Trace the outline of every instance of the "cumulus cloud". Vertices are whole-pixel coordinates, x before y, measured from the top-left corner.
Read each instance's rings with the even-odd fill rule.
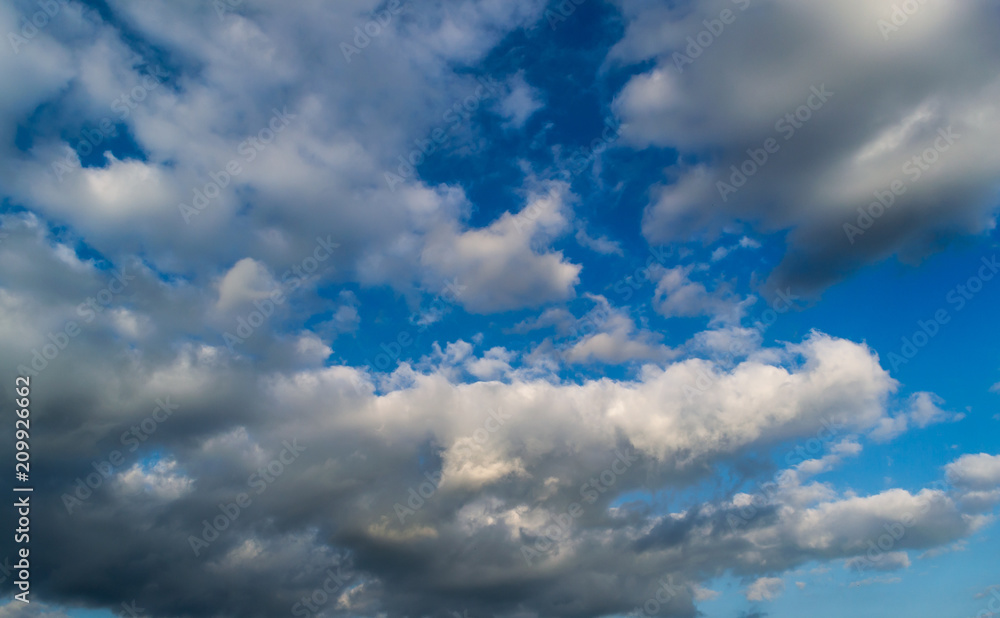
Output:
[[[623,122],[623,141],[633,145],[675,148],[696,162],[671,170],[671,179],[654,190],[643,221],[643,232],[652,243],[716,235],[732,221],[748,222],[763,231],[789,230],[789,250],[772,274],[771,285],[817,291],[866,264],[894,255],[911,262],[939,248],[946,238],[979,234],[995,227],[995,175],[1000,162],[991,146],[1000,131],[1000,117],[989,109],[1000,85],[995,67],[996,24],[985,5],[928,2],[898,31],[885,32],[879,21],[889,22],[894,2],[843,2],[804,12],[791,0],[740,3],[712,1],[674,7],[655,6],[636,0],[618,2],[627,17],[627,31],[608,59],[613,64],[649,62],[652,66],[626,83],[615,100]],[[717,20],[728,9],[733,22],[711,37],[703,20]],[[766,49],[753,43],[763,38],[774,42]],[[690,43],[704,30],[701,46]],[[853,41],[845,54],[843,40]],[[982,58],[965,63],[957,58]],[[889,188],[897,181],[897,196]]]
[[[487,313],[543,304],[571,298],[579,280],[580,266],[567,262],[560,251],[537,252],[532,249],[534,243],[545,243],[567,230],[568,220],[565,209],[566,185],[557,183],[543,193],[531,195],[525,207],[515,215],[506,213],[486,228],[461,231],[449,225],[432,234],[421,255],[422,262],[433,272],[439,273],[442,278],[456,280],[461,289],[456,299],[470,312]]]
[[[61,384],[61,395],[39,388],[38,407],[62,418],[65,438],[39,436],[37,455],[52,464],[53,483],[67,494],[96,458],[116,449],[127,452],[118,435],[150,414],[156,399],[170,395],[180,406],[116,472],[115,480],[68,513],[59,500],[38,519],[54,536],[36,546],[39,573],[58,563],[79,565],[59,577],[35,582],[48,597],[69,602],[85,599],[77,585],[142,599],[151,613],[170,614],[188,603],[210,608],[234,580],[259,582],[235,607],[249,616],[283,612],[321,583],[326,569],[341,563],[365,584],[351,593],[352,608],[398,615],[452,604],[502,588],[513,594],[510,601],[546,614],[559,614],[564,593],[610,578],[618,585],[581,598],[581,607],[629,609],[654,595],[656,582],[637,575],[634,551],[653,559],[656,573],[672,573],[685,582],[691,566],[707,571],[723,565],[751,575],[766,552],[769,564],[792,566],[818,557],[854,555],[863,536],[878,531],[883,517],[926,501],[937,528],[917,528],[907,541],[922,548],[963,536],[971,526],[941,498],[901,493],[855,499],[817,493],[821,503],[805,507],[787,493],[790,510],[778,521],[764,517],[734,531],[726,516],[738,514],[737,506],[707,504],[681,517],[670,536],[660,531],[672,517],[617,518],[609,508],[612,498],[651,484],[684,486],[703,478],[712,463],[741,460],[745,451],[814,433],[825,418],[835,418],[860,431],[883,419],[896,386],[867,347],[818,334],[730,367],[696,359],[647,366],[634,381],[598,379],[566,384],[554,374],[532,378],[512,362],[508,351],[453,341],[419,370],[402,365],[379,390],[362,371],[344,366],[252,370],[219,346],[186,346],[175,354],[137,358],[91,355],[98,340],[78,340],[37,379]],[[252,496],[252,505],[197,557],[189,542],[242,491]],[[522,555],[574,501],[585,505],[584,514],[554,548],[528,563]],[[286,442],[306,449],[258,494],[251,477],[281,456]],[[616,470],[609,491],[581,503],[581,486]],[[682,542],[703,559],[701,566],[680,563],[663,544]],[[683,394],[703,373],[713,377],[713,388],[697,400]],[[542,565],[549,574],[546,590],[517,585]],[[427,594],[428,582],[463,581],[462,591]],[[709,593],[678,595],[676,611],[684,614]],[[109,390],[88,375],[117,374],[120,388]],[[450,373],[453,366],[490,380],[468,382]],[[100,531],[113,529],[120,543],[99,545]],[[132,577],[109,582],[101,574],[127,568]],[[141,582],[155,573],[163,593],[150,592]],[[138,547],[155,561],[135,560],[125,547]],[[159,464],[146,464],[139,458],[152,451],[163,453]],[[412,567],[401,571],[392,566],[407,555]],[[81,358],[91,358],[82,372],[75,368]],[[150,310],[170,314],[170,305]]]
[[[244,258],[236,263],[222,278],[218,284],[219,294],[216,306],[221,310],[227,310],[237,305],[255,300],[261,300],[268,297],[277,286],[276,282],[266,266],[250,258]]]
[[[590,296],[597,304],[578,324],[576,330],[581,331],[584,335],[564,352],[564,358],[571,363],[598,362],[616,364],[632,361],[662,361],[677,355],[670,348],[659,342],[659,337],[651,332],[637,328],[635,322],[625,312],[613,308],[605,297]]]
[[[691,617],[721,593],[704,587],[721,572],[741,578],[748,601],[771,601],[783,592],[786,572],[814,562],[860,561],[890,521],[913,521],[875,569],[903,569],[912,550],[927,556],[959,545],[990,520],[1000,484],[993,454],[963,455],[944,468],[951,486],[863,493],[813,479],[857,457],[866,439],[891,440],[910,430],[961,418],[929,391],[906,397],[869,345],[809,330],[772,345],[742,320],[756,297],[712,273],[732,256],[763,248],[755,231],[788,233],[788,250],[773,280],[822,286],[862,264],[892,253],[923,255],[931,241],[989,228],[992,216],[982,200],[994,177],[995,81],[990,63],[954,63],[974,51],[989,60],[994,27],[972,7],[927,6],[912,27],[891,35],[904,60],[889,74],[889,50],[860,28],[887,6],[856,1],[802,12],[789,0],[754,4],[696,63],[673,72],[673,54],[721,1],[681,8],[618,1],[625,32],[604,68],[630,71],[611,88],[625,149],[677,149],[680,164],[655,180],[644,215],[604,234],[591,203],[634,188],[625,178],[590,195],[585,184],[520,161],[458,183],[440,170],[466,166],[493,136],[507,141],[547,117],[530,148],[563,161],[549,90],[533,74],[508,70],[501,43],[535,37],[546,2],[467,0],[418,7],[361,0],[288,6],[257,0],[227,4],[111,1],[98,14],[72,2],[19,53],[0,56],[0,74],[19,86],[0,93],[0,177],[5,194],[0,226],[0,373],[32,375],[33,455],[45,480],[31,523],[46,533],[31,541],[33,591],[46,602],[111,609],[132,598],[152,616],[283,616],[330,581],[337,587],[317,615],[444,615],[593,616],[627,613],[670,590],[660,614]],[[962,140],[846,252],[831,236],[898,164],[950,122]],[[816,77],[835,93],[757,175],[720,207],[713,194],[720,173],[771,134],[775,113],[795,112]],[[630,277],[601,288],[610,264],[632,262],[630,234],[651,242],[704,242],[698,263],[689,251],[659,250]],[[765,456],[814,437],[832,422],[845,433],[795,464]],[[766,499],[718,486],[718,470],[776,478]],[[16,31],[37,3],[19,0],[0,6],[0,32]],[[60,610],[37,603],[0,606],[0,615],[62,618]],[[288,278],[319,246],[336,248],[317,272]],[[347,54],[342,47],[385,11],[378,35]],[[361,366],[368,348],[393,356],[387,372]],[[675,491],[697,497],[684,504],[655,504],[644,497]],[[287,299],[259,319],[247,319],[279,287]],[[663,318],[706,318],[710,329],[678,327]],[[750,37],[775,41],[772,51],[748,53]],[[114,462],[112,474],[93,488],[84,479]],[[246,323],[254,326],[235,346],[222,337]]]
[[[77,585],[142,599],[149,611],[168,615],[187,603],[211,608],[231,581],[280,579],[281,587],[261,585],[236,606],[249,616],[285,611],[321,582],[321,574],[334,563],[350,564],[364,583],[350,600],[361,611],[412,612],[416,592],[432,581],[463,580],[467,590],[517,589],[512,601],[556,614],[564,590],[579,590],[581,583],[634,572],[621,548],[648,535],[646,554],[659,555],[656,515],[630,524],[611,515],[610,499],[652,483],[685,485],[703,477],[714,463],[740,460],[745,452],[814,433],[828,417],[861,431],[884,417],[897,385],[865,346],[817,334],[734,365],[694,359],[649,363],[635,379],[564,382],[556,374],[516,365],[508,349],[452,342],[414,368],[405,364],[377,385],[369,374],[350,367],[292,363],[272,354],[271,363],[252,367],[221,345],[187,344],[139,356],[127,353],[127,342],[107,343],[105,311],[35,379],[61,387],[38,389],[37,404],[64,424],[59,435],[42,434],[33,446],[61,493],[72,494],[76,479],[116,448],[126,456],[114,479],[69,513],[60,498],[37,516],[54,537],[32,548],[41,574],[57,563],[80,565],[58,577],[35,581],[47,598],[71,602],[87,599]],[[22,217],[10,227],[12,244],[0,245],[0,261],[25,251],[53,277],[64,276],[68,285],[49,289],[60,301],[40,305],[25,293],[39,282],[29,277],[9,282],[6,320],[50,330],[72,315],[79,300],[104,284],[105,274],[93,268],[82,281],[76,264],[57,258],[57,243]],[[173,316],[196,307],[209,316],[218,297],[198,297],[146,270],[135,270],[134,294],[114,300],[155,319],[154,340],[182,330]],[[581,485],[613,464],[617,472],[610,492],[600,493],[558,548],[537,558],[551,573],[549,591],[511,586],[536,572],[521,555],[580,494]],[[752,571],[756,553],[743,532],[732,535],[724,507],[708,520],[721,532],[705,536],[698,527],[679,537],[718,563]],[[190,538],[242,491],[254,497],[246,512],[198,557],[191,551]],[[818,534],[797,530],[820,515],[788,519],[781,533],[797,548],[776,564],[852,551],[846,537],[828,546],[812,549],[804,540]],[[654,595],[655,582],[642,579],[582,601],[587,608],[608,602],[624,611]],[[131,452],[120,434],[145,420],[166,395],[180,406]],[[280,456],[286,441],[307,449],[260,493],[247,479]],[[18,329],[3,330],[10,354],[4,356],[5,372],[30,359],[35,336],[18,341]],[[421,608],[455,603],[467,593],[419,594]],[[656,571],[683,576],[687,569],[664,554]],[[685,394],[705,374],[713,387],[696,399]],[[421,556],[416,567],[400,572],[390,565],[403,556]],[[167,585],[160,594],[145,590],[141,581],[154,575]],[[97,574],[127,568],[133,577],[109,582]],[[101,530],[114,530],[121,543],[100,545]],[[607,304],[607,333],[623,321]],[[677,598],[678,612],[693,608],[694,594]],[[126,546],[160,558],[135,562]],[[566,561],[571,554],[591,565],[581,570]],[[829,532],[840,525],[833,520],[814,524]],[[414,514],[397,517],[396,504],[412,508]],[[949,540],[965,531],[959,524],[946,532]],[[114,389],[100,376],[117,375]],[[96,354],[110,345],[122,354]],[[460,549],[489,546],[487,554]],[[143,459],[155,451],[159,464]],[[617,453],[632,464],[622,469]]]
[[[975,489],[993,489],[1000,485],[1000,455],[991,455],[984,453],[964,455],[955,461],[950,463],[944,468],[949,482],[961,487]]]
[[[960,492],[959,498],[964,506],[971,511],[976,512],[990,511],[1000,500],[1000,455],[991,455],[984,453],[964,455],[944,467],[945,475],[949,482],[959,488]]]

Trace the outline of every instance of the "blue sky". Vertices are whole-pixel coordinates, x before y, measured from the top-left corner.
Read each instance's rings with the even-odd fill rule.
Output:
[[[861,1],[806,5],[792,0],[608,1],[487,0],[308,3],[16,0],[0,8],[0,72],[14,87],[0,98],[0,362],[7,385],[19,374],[32,378],[32,604],[20,603],[6,587],[0,618],[8,616],[746,616],[993,616],[1000,612],[996,511],[1000,498],[1000,334],[993,319],[1000,297],[996,142],[1000,135],[997,9],[984,3]]]

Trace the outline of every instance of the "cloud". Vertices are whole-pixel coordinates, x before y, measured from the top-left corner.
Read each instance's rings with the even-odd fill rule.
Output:
[[[531,87],[525,80],[523,70],[510,77],[507,87],[509,92],[501,99],[499,106],[500,113],[506,120],[505,126],[517,129],[522,128],[530,116],[543,107],[540,91]]]
[[[761,246],[759,242],[744,236],[740,240],[738,243],[730,246],[721,246],[716,248],[712,253],[710,259],[713,262],[720,261],[734,251],[740,249],[757,249]]]
[[[588,235],[585,229],[581,227],[577,231],[575,238],[580,245],[602,254],[622,256],[624,254],[622,249],[620,243],[610,240],[603,236],[595,238]]]
[[[759,578],[750,585],[745,592],[746,598],[751,601],[770,601],[776,599],[784,591],[784,583],[782,579],[778,578]]]
[[[965,413],[954,413],[943,410],[939,406],[944,403],[943,399],[933,393],[919,392],[910,396],[906,410],[890,418],[883,419],[879,426],[868,435],[876,441],[888,441],[903,433],[911,426],[922,428],[944,422],[958,422],[965,418]]]
[[[628,80],[614,102],[623,122],[622,142],[636,147],[677,148],[684,163],[668,171],[672,179],[654,188],[643,221],[643,233],[651,243],[681,241],[694,236],[712,238],[733,222],[746,222],[763,232],[787,231],[788,251],[771,274],[770,286],[817,291],[868,264],[895,255],[909,263],[941,248],[950,238],[981,234],[995,227],[995,177],[1000,160],[992,146],[1000,133],[1000,115],[989,110],[1000,85],[995,69],[996,50],[988,45],[999,33],[985,6],[928,3],[902,28],[884,37],[877,24],[891,17],[893,2],[853,0],[802,12],[796,2],[780,0],[750,3],[705,2],[679,7],[656,6],[636,0],[620,0],[627,32],[608,57],[610,66],[644,62],[653,65]],[[705,21],[717,20],[722,9],[731,9],[733,21],[717,36],[708,37]],[[691,42],[704,30],[711,43],[704,49]],[[774,43],[766,50],[752,44],[763,37]],[[853,41],[851,51],[842,54],[843,40]],[[770,155],[763,150],[769,139],[774,140]],[[718,184],[737,185],[733,194]],[[761,95],[760,84],[768,84],[766,97]],[[900,195],[889,192],[896,181]]]
[[[344,59],[340,43],[353,40],[379,7],[366,0],[352,0],[334,6],[283,10],[267,4],[217,13],[211,4],[195,8],[156,1],[140,8],[117,2],[108,6],[108,23],[81,20],[78,7],[65,8],[28,51],[0,64],[6,75],[25,74],[19,94],[0,106],[6,126],[15,126],[37,108],[45,111],[32,128],[32,146],[23,153],[5,140],[5,183],[11,200],[47,219],[62,221],[87,238],[89,245],[115,262],[141,249],[147,264],[204,287],[225,269],[248,257],[278,274],[303,258],[295,252],[313,242],[317,233],[330,234],[343,247],[332,260],[332,271],[375,285],[389,284],[404,294],[427,282],[420,257],[445,250],[434,239],[457,243],[454,249],[474,262],[465,269],[490,268],[466,246],[475,238],[495,239],[511,265],[538,272],[524,289],[497,293],[500,306],[522,302],[527,291],[552,287],[552,296],[565,297],[578,267],[563,263],[556,254],[536,254],[510,236],[465,234],[460,222],[471,207],[454,187],[427,188],[412,171],[402,186],[390,186],[385,177],[410,156],[415,144],[440,129],[448,134],[441,151],[458,149],[475,133],[474,115],[461,106],[478,92],[480,103],[492,96],[474,76],[451,70],[452,62],[477,63],[506,33],[540,18],[543,2],[526,0],[499,5],[483,0],[417,13],[406,5],[359,54]],[[514,120],[522,121],[533,101],[517,76],[498,76],[514,89],[504,104]],[[74,150],[106,120],[120,138],[102,137],[88,161]],[[16,10],[0,15],[8,32],[19,29]],[[479,112],[496,116],[501,107],[488,100]],[[132,27],[127,42],[112,22]],[[491,283],[497,275],[484,273],[469,278]],[[121,102],[133,92],[142,92],[141,101]],[[155,87],[148,88],[151,67],[157,68]],[[475,296],[469,302],[487,306],[492,301]],[[323,32],[320,48],[308,42]],[[133,47],[132,39],[154,42]],[[395,117],[393,124],[370,119]]]
[[[357,611],[399,614],[445,606],[503,589],[511,603],[556,615],[567,591],[591,590],[579,600],[585,611],[626,611],[655,595],[656,582],[635,569],[638,552],[654,561],[656,573],[673,573],[685,583],[689,569],[731,568],[757,578],[762,551],[777,568],[859,551],[853,544],[908,502],[930,500],[903,493],[867,498],[880,506],[864,517],[866,499],[823,495],[821,504],[805,508],[788,492],[788,512],[777,520],[764,517],[734,531],[726,517],[740,512],[733,505],[705,503],[673,537],[704,563],[687,566],[656,549],[667,537],[649,532],[666,520],[652,513],[637,519],[612,517],[611,500],[647,485],[686,487],[708,476],[714,464],[743,461],[747,452],[815,433],[826,417],[861,431],[883,418],[896,385],[865,346],[819,334],[733,365],[691,359],[647,365],[633,380],[601,378],[573,383],[514,364],[509,351],[453,341],[415,367],[405,364],[388,376],[374,376],[347,366],[309,364],[249,367],[221,345],[188,344],[139,357],[95,352],[120,346],[94,334],[74,341],[41,375],[60,389],[38,389],[37,406],[59,416],[64,429],[33,444],[60,493],[74,492],[75,481],[114,448],[126,453],[126,463],[71,515],[60,502],[38,513],[38,524],[53,532],[32,551],[38,574],[59,570],[60,576],[34,581],[46,598],[73,603],[104,592],[136,599],[154,615],[176,613],[184,606],[226,607],[250,616],[284,612],[319,585],[332,564],[349,564],[364,584],[350,598]],[[154,315],[158,338],[173,327],[170,316],[191,305],[185,286],[166,284],[153,273],[138,270],[130,310]],[[197,558],[189,542],[242,491],[252,495],[252,504]],[[938,532],[916,527],[911,542],[926,547],[956,539],[970,528],[942,502],[930,501]],[[529,565],[522,555],[574,501],[585,505],[584,514],[554,548]],[[118,437],[151,413],[156,398],[168,395],[182,406],[131,453]],[[247,479],[279,456],[284,442],[296,441],[308,449],[259,495]],[[50,256],[56,251],[43,237],[20,232],[0,252],[22,247],[55,275],[77,267]],[[581,502],[580,487],[612,465],[619,453],[640,458],[592,503]],[[55,308],[73,309],[75,301],[48,303],[32,322],[23,319],[36,305],[21,299],[4,318],[44,329],[60,320]],[[704,373],[714,378],[711,390],[690,401],[683,392]],[[235,581],[250,581],[254,592],[233,601],[223,593]],[[30,338],[3,357],[8,366],[30,356]],[[461,591],[428,592],[431,582],[464,581]],[[544,564],[548,586],[522,586]],[[690,611],[696,594],[677,596],[676,611]],[[151,592],[142,583],[155,576],[163,592]],[[125,568],[131,576],[109,580],[103,574]],[[414,514],[399,518],[394,505],[412,506]],[[201,300],[201,312],[213,311],[215,296]],[[141,458],[159,452],[161,464],[147,465]],[[505,607],[483,599],[469,609]],[[102,280],[93,272],[80,292]],[[116,375],[116,388],[109,388],[101,376]],[[596,584],[611,577],[614,593]],[[72,300],[77,292],[69,287],[57,291]],[[468,380],[458,369],[488,380]]]
[[[966,454],[945,466],[946,475],[949,482],[960,487],[972,489],[994,489],[1000,486],[1000,455],[991,455],[984,453],[977,454]]]
[[[506,213],[486,228],[460,231],[453,225],[444,226],[431,235],[420,257],[423,264],[444,279],[457,281],[462,289],[457,299],[469,312],[488,313],[540,305],[572,298],[581,267],[565,261],[560,251],[537,252],[531,248],[536,243],[546,243],[566,230],[568,221],[565,210],[566,186],[555,182],[545,192],[531,195],[526,206],[516,215]]]
[[[839,4],[804,14],[788,0],[741,14],[782,60],[745,53],[751,33],[732,29],[682,73],[670,74],[672,53],[719,3],[676,8],[620,1],[626,31],[605,68],[627,72],[612,78],[623,137],[592,177],[559,182],[538,160],[564,167],[562,128],[599,110],[580,108],[568,122],[552,118],[555,92],[535,74],[506,70],[509,46],[534,45],[547,4],[539,0],[465,0],[404,7],[380,24],[389,6],[367,0],[285,6],[263,2],[219,4],[110,0],[96,18],[72,2],[20,53],[0,56],[0,73],[19,86],[0,93],[0,163],[5,209],[0,215],[0,374],[31,373],[37,432],[31,444],[48,488],[31,517],[44,535],[32,540],[33,593],[56,604],[107,609],[132,598],[151,615],[283,616],[334,577],[339,583],[317,614],[434,615],[467,608],[471,615],[578,616],[624,614],[670,591],[661,614],[691,617],[720,593],[704,586],[721,572],[742,579],[748,600],[772,600],[784,590],[784,573],[815,563],[858,560],[891,521],[914,517],[881,566],[902,568],[913,550],[925,556],[958,546],[990,520],[997,489],[988,454],[962,456],[944,469],[954,488],[888,489],[867,495],[812,479],[861,453],[861,436],[884,437],[958,418],[926,391],[905,398],[870,346],[814,331],[765,347],[761,333],[740,325],[754,297],[713,276],[713,263],[761,246],[756,234],[787,233],[789,252],[774,277],[819,286],[880,256],[989,227],[989,208],[973,204],[994,180],[994,83],[988,63],[953,62],[989,52],[993,27],[970,7],[926,9],[927,22],[900,33],[906,70],[887,76],[885,52],[861,46],[834,55],[863,23]],[[640,229],[647,241],[705,243],[693,265],[651,270],[650,264],[695,253],[675,246],[641,258],[657,285],[644,288],[639,274],[619,281],[636,306],[617,306],[600,281],[616,263],[631,263],[629,222],[593,229],[594,202],[626,186],[649,199]],[[946,121],[963,135],[959,144],[846,252],[829,237],[896,165]],[[786,59],[815,62],[835,95],[724,207],[715,205],[717,175],[770,134],[775,113],[794,112],[813,80]],[[655,161],[658,148],[681,161],[651,186],[607,175],[616,159]],[[535,123],[546,126],[523,161],[494,167],[492,158]],[[845,432],[803,462],[771,457],[811,439],[832,422]],[[765,499],[718,485],[719,472],[775,478]],[[320,270],[292,286],[284,274],[304,263],[318,242],[338,246]],[[0,6],[0,32],[19,30],[32,1]],[[246,318],[280,284],[288,301],[260,321]],[[0,607],[0,615],[62,617],[58,610],[33,604]],[[237,347],[221,338],[244,321],[257,326]],[[361,360],[373,352],[391,357],[391,371],[375,371]],[[674,321],[664,330],[662,317],[706,318],[709,331]],[[654,507],[648,497],[673,492],[695,498]],[[848,9],[873,18],[883,6],[850,1]],[[481,175],[449,173],[487,160]],[[418,346],[404,337],[437,326]],[[164,398],[179,406],[160,419]],[[958,51],[934,45],[949,36]]]
[[[224,311],[245,303],[266,298],[277,288],[277,283],[265,265],[250,258],[244,258],[236,263],[222,278],[219,283],[219,296],[216,306],[219,310]]]
[[[904,551],[881,553],[873,559],[865,557],[857,557],[849,559],[845,562],[845,568],[849,570],[856,569],[861,569],[863,570],[872,569],[880,571],[894,571],[909,568],[911,563],[908,554]]]
[[[553,328],[562,335],[568,334],[573,327],[576,319],[568,310],[562,307],[550,307],[544,311],[537,317],[524,320],[513,326],[510,330],[510,332],[522,334],[542,329]]]
[[[695,266],[680,266],[664,270],[657,284],[653,303],[658,313],[667,317],[688,317],[711,316],[711,323],[740,323],[747,305],[754,299],[743,300],[739,299],[723,285],[710,293],[703,283],[692,281],[689,277]]]
[[[721,592],[698,586],[693,590],[693,595],[696,601],[709,601],[718,598],[721,594]]]
[[[878,584],[888,584],[899,583],[903,580],[898,577],[889,576],[879,576],[856,581],[850,583],[848,587],[860,587]]]
[[[968,542],[964,539],[947,546],[933,548],[919,555],[918,559],[926,559],[933,558],[937,556],[953,552],[967,551],[968,547]]]
[[[50,606],[34,601],[30,604],[26,604],[19,601],[11,601],[0,607],[0,618],[70,618],[67,614]]]
[[[593,379],[574,384],[514,363],[509,350],[453,342],[415,368],[405,364],[388,377],[270,353],[267,361],[251,368],[219,341],[162,345],[189,327],[177,315],[212,314],[217,296],[193,294],[183,282],[165,282],[155,273],[138,267],[126,294],[113,301],[157,324],[146,354],[130,355],[127,343],[109,337],[110,313],[102,312],[37,378],[60,387],[37,390],[36,405],[60,417],[63,429],[32,444],[60,494],[73,492],[76,479],[116,448],[127,456],[113,478],[70,515],[60,501],[38,513],[38,523],[55,534],[32,549],[39,573],[53,572],[52,565],[78,565],[59,577],[34,581],[46,598],[68,602],[91,598],[75,592],[77,584],[138,600],[152,613],[169,614],[187,603],[212,608],[231,581],[296,577],[277,589],[261,585],[235,607],[247,615],[272,615],[289,607],[318,584],[314,576],[349,554],[367,585],[352,601],[366,611],[413,612],[414,595],[431,581],[445,581],[460,574],[479,590],[516,589],[516,600],[551,614],[563,592],[614,573],[633,573],[620,549],[628,538],[641,538],[652,520],[635,527],[607,517],[608,500],[648,483],[685,485],[705,475],[716,462],[741,460],[744,452],[815,432],[824,418],[837,418],[860,430],[878,423],[896,386],[867,347],[819,334],[734,365],[701,360],[659,361],[629,380]],[[48,287],[50,298],[28,294],[40,281],[29,271],[3,288],[4,372],[31,360],[31,348],[75,313],[76,304],[105,285],[107,274],[57,257],[58,245],[26,218],[15,218],[0,254],[5,265],[18,256],[66,285]],[[545,592],[510,585],[534,572],[519,552],[579,495],[580,485],[609,466],[619,450],[657,464],[635,464],[587,513],[561,551],[542,557],[556,568]],[[253,503],[200,557],[193,556],[188,540],[243,490],[254,495]],[[279,455],[283,441],[297,440],[308,450],[258,497],[247,478]],[[149,416],[158,399],[168,395],[182,406],[131,453],[120,434]],[[726,565],[742,535],[718,542],[693,530],[684,540]],[[406,504],[426,479],[425,472],[443,481],[412,518],[399,522],[393,504]],[[614,606],[630,609],[656,592],[641,585],[626,587]],[[595,565],[579,571],[558,557],[573,547]],[[713,387],[696,400],[684,395],[703,373],[713,377]],[[451,604],[458,598],[447,592],[421,596],[420,606]],[[623,317],[609,305],[602,332],[618,333]],[[399,571],[393,566],[402,555],[420,555],[418,568]],[[165,583],[162,594],[149,592],[141,582],[152,576]],[[100,574],[125,567],[132,576],[111,581]],[[159,558],[136,563],[128,547]],[[485,555],[464,553],[470,542],[489,548]],[[656,572],[685,572],[667,560]],[[495,585],[485,573],[497,567],[504,574]],[[589,608],[608,602],[598,596],[582,599]],[[155,451],[161,463],[149,465],[141,459]],[[491,411],[502,411],[503,422],[489,420]],[[456,368],[487,380],[469,381]],[[459,557],[456,563],[439,561],[445,553]],[[101,542],[109,530],[120,542]],[[413,554],[415,544],[434,548]]]
[[[618,364],[633,361],[662,361],[673,357],[677,354],[659,341],[660,337],[646,330],[639,330],[634,322],[624,311],[613,309],[605,297],[589,296],[598,304],[580,322],[577,330],[596,331],[585,334],[565,351],[564,356],[568,363],[587,363],[598,362],[612,364]]]

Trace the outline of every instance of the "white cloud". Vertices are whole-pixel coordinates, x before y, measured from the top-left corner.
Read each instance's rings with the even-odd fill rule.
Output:
[[[547,243],[567,229],[568,221],[565,203],[568,189],[563,183],[553,183],[540,193],[530,194],[527,205],[516,215],[506,213],[485,228],[461,231],[454,225],[445,225],[431,234],[420,258],[423,265],[446,280],[456,279],[462,289],[457,299],[469,312],[488,313],[540,305],[571,298],[579,280],[580,266],[567,262],[559,251],[535,251],[532,246]]]
[[[907,430],[911,425],[920,428],[944,422],[957,422],[965,418],[965,414],[948,412],[938,407],[945,401],[935,394],[926,392],[918,392],[910,396],[906,410],[894,416],[883,419],[880,424],[868,435],[879,443],[893,439]]]
[[[176,459],[165,459],[157,462],[151,466],[136,464],[121,473],[115,480],[117,490],[133,499],[149,496],[161,501],[170,501],[177,500],[194,489],[194,480],[183,475],[178,469]]]
[[[745,593],[747,599],[751,601],[770,601],[776,599],[784,590],[784,583],[782,579],[778,578],[768,578],[760,578],[753,582],[747,589]]]
[[[945,401],[932,393],[920,392],[911,396],[910,403],[909,418],[918,428],[923,428],[933,424],[949,421],[957,421],[963,419],[965,415],[961,413],[951,413],[943,410],[938,406]]]
[[[700,601],[711,601],[721,596],[721,592],[713,590],[700,586],[695,586],[693,589],[693,595],[695,600]]]
[[[596,331],[585,335],[566,350],[564,356],[569,363],[590,363],[597,362],[617,364],[633,361],[663,361],[676,356],[675,352],[660,342],[660,337],[649,331],[638,329],[634,321],[623,311],[612,308],[604,297],[589,295],[598,305],[582,319],[578,331],[585,327]]]
[[[251,258],[244,258],[234,264],[221,279],[218,285],[218,300],[215,306],[221,311],[227,311],[242,304],[266,298],[278,287],[277,283],[265,265]]]
[[[687,317],[710,316],[713,323],[740,323],[747,304],[752,303],[754,299],[740,300],[724,284],[712,292],[708,291],[704,284],[689,279],[695,266],[679,266],[664,270],[657,284],[653,303],[657,311],[666,317]]]
[[[509,78],[507,86],[508,92],[501,100],[499,105],[500,113],[507,120],[505,126],[517,129],[522,128],[529,117],[544,106],[540,91],[530,86],[524,79],[523,71],[520,71]]]
[[[575,238],[580,245],[601,254],[622,256],[624,254],[620,243],[601,236],[594,238],[589,235],[582,226],[577,231]]]
[[[984,453],[963,455],[957,460],[946,465],[945,469],[948,480],[953,484],[960,487],[972,489],[991,490],[1000,486],[1000,455],[991,455]]]

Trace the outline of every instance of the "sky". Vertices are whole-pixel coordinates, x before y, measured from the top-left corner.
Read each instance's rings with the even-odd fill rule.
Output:
[[[1000,5],[982,0],[561,0],[300,0],[5,0],[0,15],[0,381],[4,459],[14,466],[17,439],[30,445],[30,478],[3,475],[0,491],[30,487],[30,540],[17,537],[18,506],[0,508],[0,618],[216,617],[575,618],[634,616],[979,618],[1000,615],[997,508],[1000,503],[1000,338],[995,309],[1000,301],[1000,110]],[[14,421],[28,397],[31,435],[24,441]],[[25,548],[30,567],[14,567]]]

